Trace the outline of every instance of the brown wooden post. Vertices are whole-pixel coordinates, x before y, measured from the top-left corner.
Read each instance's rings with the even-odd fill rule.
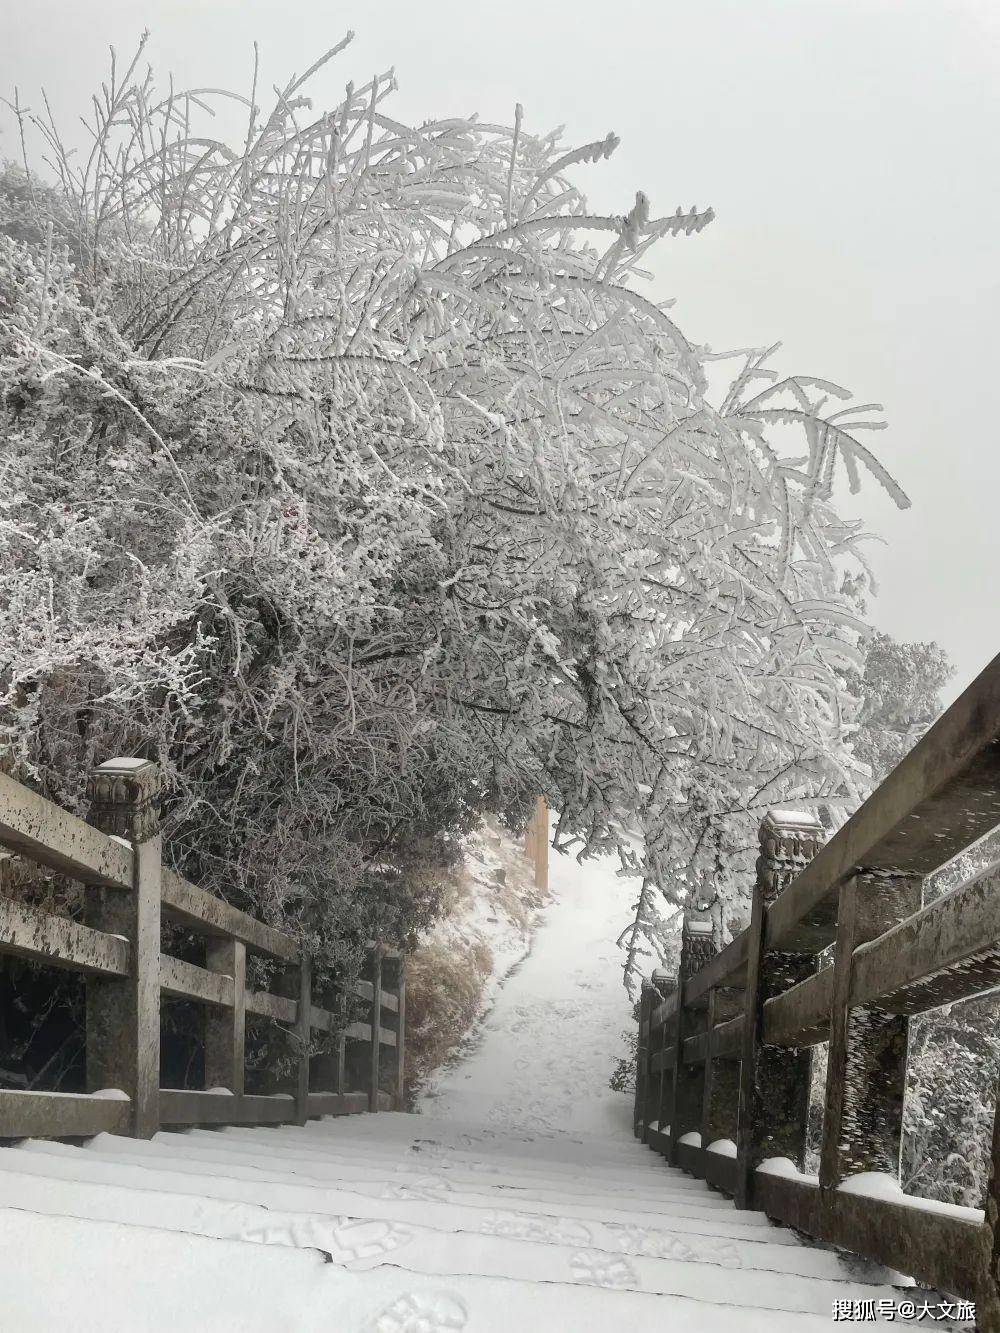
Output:
[[[706,1024],[707,1032],[707,1051],[701,1131],[703,1149],[721,1139],[736,1140],[738,1116],[740,1063],[738,1058],[721,1058],[716,1051],[715,1026],[737,1016],[743,1007],[744,1001],[742,992],[732,987],[715,987],[709,992]]]
[[[815,969],[815,954],[765,950],[766,913],[769,907],[820,848],[823,831],[819,821],[805,812],[778,810],[769,812],[760,825],[760,847],[749,930],[740,1088],[735,1204],[743,1209],[754,1207],[754,1172],[761,1161],[773,1157],[789,1157],[801,1171],[805,1153],[810,1076],[811,1052],[764,1046],[761,1040],[762,1012],[765,1001],[806,977]]]
[[[380,1068],[381,992],[382,950],[377,944],[371,953],[371,966],[373,993],[371,1012],[371,1039],[368,1083],[369,1105],[370,1112],[375,1113],[379,1110]]]
[[[303,1125],[307,1122],[308,1115],[310,1064],[312,991],[312,957],[302,948],[298,966],[298,988],[295,1033],[295,1040],[297,1051],[297,1064],[295,1094],[296,1123]]]
[[[243,942],[230,939],[209,939],[206,951],[207,966],[210,970],[232,976],[234,985],[234,1004],[230,1010],[206,1006],[204,1024],[204,1047],[205,1087],[227,1087],[238,1097],[243,1095],[245,1090],[246,972],[246,948]]]
[[[525,830],[524,841],[524,850],[526,858],[531,862],[533,870],[533,881],[536,887],[547,890],[548,886],[549,821],[547,804],[544,797],[538,796],[535,801],[534,809]]]
[[[89,822],[108,834],[131,841],[134,850],[132,892],[95,886],[87,889],[86,924],[109,933],[123,935],[131,942],[130,973],[126,978],[88,978],[86,1006],[86,1076],[88,1092],[117,1087],[129,1095],[131,1102],[130,1134],[137,1138],[149,1138],[159,1129],[161,841],[158,810],[159,769],[153,762],[131,758],[115,758],[95,768],[88,782]]]
[[[840,889],[820,1174],[821,1189],[834,1189],[846,1176],[869,1171],[888,1173],[898,1178],[907,1051],[908,1019],[871,1005],[850,1009],[850,996],[854,950],[921,908],[922,880],[864,874],[851,877]]]
[[[685,915],[682,931],[682,943],[678,983],[678,1005],[674,1033],[673,1100],[669,1160],[672,1165],[678,1165],[680,1140],[683,1135],[700,1130],[704,1099],[705,1063],[686,1064],[684,1060],[684,1041],[704,1030],[705,1013],[686,1004],[686,984],[711,958],[717,950],[714,943],[712,923],[702,911],[689,910]]]
[[[539,888],[547,892],[549,881],[549,820],[547,804],[545,798],[540,796],[536,802],[536,814],[537,834],[535,868],[535,885]]]

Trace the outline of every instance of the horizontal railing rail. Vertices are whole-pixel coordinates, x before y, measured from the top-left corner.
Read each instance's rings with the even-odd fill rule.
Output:
[[[295,939],[202,890],[162,864],[156,804],[159,772],[154,764],[128,759],[110,761],[94,771],[90,787],[91,823],[66,811],[0,773],[0,845],[33,863],[76,879],[85,886],[85,921],[77,921],[0,895],[0,953],[80,973],[86,980],[86,1093],[0,1090],[0,1138],[88,1136],[101,1131],[147,1137],[161,1125],[303,1123],[310,1117],[402,1107],[405,1033],[405,975],[402,955],[369,941],[364,977],[338,998],[336,1012],[313,1002],[312,961]],[[194,1001],[203,1011],[205,1089],[160,1088],[161,1000]],[[247,1015],[269,1019],[288,1028],[295,1038],[295,1081],[292,1090],[249,1095],[245,1088]],[[179,923],[205,940],[205,966],[160,952],[162,921]],[[251,990],[246,980],[247,952],[277,961],[280,992]],[[337,1053],[312,1055],[312,1033],[334,1034]],[[348,998],[359,1001],[368,1020],[348,1022]]]
[[[995,1119],[990,1179],[981,1211],[905,1196],[898,1186],[909,1017],[1000,988],[1000,867],[994,866],[924,906],[923,880],[1000,824],[1000,656],[944,714],[845,825],[824,844],[822,825],[807,811],[774,810],[763,820],[750,926],[719,951],[706,911],[686,914],[678,977],[657,972],[644,984],[640,1003],[634,1123],[636,1134],[672,1162],[770,1217],[976,1303],[979,1329],[1000,1329],[1000,1129]],[[812,1047],[829,1042],[819,1174],[804,1173]]]

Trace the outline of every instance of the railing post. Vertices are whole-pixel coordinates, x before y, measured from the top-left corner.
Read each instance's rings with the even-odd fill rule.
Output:
[[[689,1007],[686,1001],[687,982],[718,952],[714,943],[712,925],[706,914],[696,909],[685,913],[682,931],[682,942],[678,981],[678,1002],[674,1034],[673,1097],[669,1160],[671,1165],[677,1165],[679,1160],[679,1143],[682,1136],[690,1132],[700,1131],[704,1099],[705,1067],[703,1063],[689,1065],[684,1062],[684,1041],[704,1030],[705,1016],[703,1012]]]
[[[766,949],[766,910],[817,852],[822,840],[822,825],[811,814],[777,809],[768,813],[760,825],[760,847],[749,928],[739,1106],[738,1146],[735,1203],[744,1209],[753,1207],[754,1172],[761,1161],[771,1157],[788,1157],[802,1170],[806,1140],[811,1060],[811,1052],[764,1046],[762,1042],[762,1012],[765,1001],[808,976],[815,968],[815,954]]]
[[[341,1095],[345,1092],[344,1063],[345,1040],[343,1029],[346,1022],[345,1009],[345,998],[339,986],[333,985],[318,995],[318,1002],[335,1016],[335,1034],[332,1041],[328,1036],[323,1043],[325,1048],[311,1058],[310,1063],[314,1091]]]
[[[88,1092],[112,1087],[125,1091],[131,1099],[130,1135],[149,1139],[159,1128],[161,845],[158,810],[159,768],[152,762],[131,758],[115,758],[95,768],[88,779],[89,822],[109,835],[130,840],[133,850],[133,886],[131,892],[105,887],[91,887],[87,889],[86,923],[105,932],[126,936],[130,943],[130,972],[127,978],[88,978],[86,1006],[86,1075]]]
[[[371,1012],[371,1038],[368,1088],[370,1112],[375,1113],[379,1110],[380,1068],[381,994],[382,949],[377,943],[371,953],[371,966],[373,993]]]
[[[649,1053],[649,1028],[652,990],[650,982],[643,976],[641,983],[638,1024],[639,1022],[636,1056],[635,1089],[633,1116],[633,1135],[644,1142],[646,1135],[646,1087],[648,1075]]]
[[[405,1110],[405,961],[401,953],[383,957],[383,976],[384,988],[397,999],[397,1011],[386,1021],[396,1037],[396,1046],[388,1048],[387,1061],[391,1074],[393,1109],[397,1111]]]
[[[396,1100],[395,1110],[402,1111],[406,1110],[405,1071],[406,1025],[405,1001],[406,997],[406,975],[405,958],[401,955],[399,961],[397,996],[398,1005],[397,1022]]]
[[[297,1050],[297,1064],[295,1094],[296,1123],[303,1126],[308,1120],[308,1109],[310,1070],[312,988],[312,957],[301,947],[298,966],[298,984],[295,1039]]]
[[[707,1047],[701,1129],[702,1147],[707,1149],[710,1144],[721,1139],[736,1140],[738,1119],[740,1063],[738,1058],[729,1057],[723,1058],[716,1053],[714,1032],[716,1025],[737,1016],[744,1004],[742,992],[732,987],[713,987],[708,994],[707,1025]]]
[[[238,1097],[243,1096],[245,1088],[246,972],[246,948],[243,942],[230,939],[209,939],[206,950],[206,963],[210,970],[232,976],[234,985],[234,1001],[232,1009],[206,1008],[204,1023],[204,1049],[205,1087],[226,1087]]]
[[[984,1223],[981,1234],[983,1248],[981,1258],[979,1285],[975,1295],[976,1305],[976,1333],[996,1333],[1000,1328],[1000,1078],[997,1083],[989,1176],[984,1206]]]
[[[651,1123],[655,1120],[659,1137],[657,1151],[665,1152],[664,1123],[672,1124],[674,1080],[672,1071],[664,1066],[663,1057],[668,1050],[672,1048],[676,1018],[660,1025],[657,1049],[661,1065],[658,1073],[650,1072],[652,1110],[648,1118]],[[657,1007],[677,993],[679,983],[676,977],[667,976],[662,969],[655,969],[652,978],[653,987],[652,1008]],[[649,1041],[650,1058],[653,1054],[653,1042]]]
[[[828,1063],[820,1171],[820,1188],[833,1189],[848,1175],[871,1171],[893,1174],[898,1179],[907,1052],[908,1019],[871,1005],[850,1009],[850,996],[854,950],[921,908],[922,880],[864,874],[851,877],[841,888],[839,896]]]

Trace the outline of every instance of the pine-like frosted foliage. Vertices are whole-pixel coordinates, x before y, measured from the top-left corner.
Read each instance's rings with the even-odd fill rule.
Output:
[[[294,79],[266,117],[247,101],[245,142],[230,147],[206,136],[208,92],[159,98],[133,67],[96,98],[90,162],[66,155],[49,120],[17,110],[24,129],[46,136],[53,190],[8,170],[0,273],[3,463],[0,545],[3,740],[15,769],[60,801],[77,803],[87,766],[111,753],[144,749],[164,766],[171,794],[168,845],[199,880],[308,928],[412,924],[414,907],[390,869],[482,807],[514,811],[537,789],[560,811],[558,845],[618,851],[644,884],[628,965],[634,966],[662,902],[726,890],[722,868],[741,870],[761,811],[778,802],[852,801],[857,770],[846,743],[856,710],[841,673],[857,659],[855,524],[839,519],[830,499],[840,469],[855,490],[863,467],[904,501],[857,433],[879,423],[822,380],[776,379],[757,350],[736,354],[730,387],[712,394],[718,368],[640,288],[647,249],[704,228],[711,211],[653,217],[642,193],[624,216],[591,217],[573,179],[616,148],[616,136],[573,150],[525,130],[457,118],[408,127],[389,115],[390,75],[348,92],[337,110],[317,116]]]

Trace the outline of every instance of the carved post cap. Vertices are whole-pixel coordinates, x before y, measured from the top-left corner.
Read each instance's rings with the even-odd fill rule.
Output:
[[[817,816],[807,811],[780,808],[769,810],[761,822],[759,832],[760,845],[764,854],[773,857],[803,857],[808,860],[814,856],[824,838],[824,828]]]
[[[757,862],[757,878],[766,905],[770,905],[791,881],[819,851],[824,841],[824,829],[818,818],[810,812],[793,809],[773,809],[766,814],[760,825],[759,834],[761,852]]]
[[[107,834],[127,839],[136,843],[146,842],[159,833],[158,799],[160,787],[160,769],[154,762],[139,758],[115,757],[97,766],[89,776],[87,790],[90,807],[88,822]]]
[[[708,909],[697,903],[685,910],[682,931],[682,941],[680,967],[680,976],[686,980],[692,976],[713,957],[716,951],[714,939],[714,928]]]

